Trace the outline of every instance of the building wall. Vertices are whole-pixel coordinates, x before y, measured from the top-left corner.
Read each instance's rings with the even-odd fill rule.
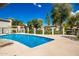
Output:
[[[4,34],[11,33],[11,25],[12,27],[11,22],[1,21],[0,21],[0,34]]]
[[[11,27],[11,22],[8,22],[0,21],[0,28],[5,27]]]
[[[2,28],[0,28],[0,34],[2,34]]]

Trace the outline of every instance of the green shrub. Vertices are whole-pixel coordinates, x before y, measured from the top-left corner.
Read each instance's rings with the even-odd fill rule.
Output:
[[[28,33],[27,29],[26,31],[25,29],[25,33]]]
[[[36,34],[42,34],[42,30],[38,30],[37,29]]]
[[[29,33],[33,33],[32,34],[35,32],[33,31],[35,30],[31,29],[30,28]]]
[[[52,34],[52,32],[47,30],[45,30],[44,34]]]
[[[55,34],[62,34],[62,32],[60,31],[55,31]]]
[[[67,31],[66,29],[66,34],[69,35],[73,32],[71,31]]]
[[[79,41],[79,29],[76,33],[77,38]]]
[[[12,33],[16,33],[16,30],[12,30]]]
[[[79,35],[78,34],[77,39],[79,39]]]

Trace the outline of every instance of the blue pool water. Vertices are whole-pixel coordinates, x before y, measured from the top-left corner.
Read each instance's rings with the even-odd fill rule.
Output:
[[[8,39],[17,41],[31,48],[35,47],[40,45],[51,41],[54,40],[54,39],[42,37],[30,35],[20,34],[10,34],[6,35],[0,36],[1,39]]]

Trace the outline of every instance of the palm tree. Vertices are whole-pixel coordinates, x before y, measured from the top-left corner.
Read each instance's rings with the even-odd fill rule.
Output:
[[[47,25],[50,26],[50,18],[48,14],[46,16]]]
[[[43,20],[41,19],[40,19],[38,21],[38,26],[40,29],[43,24]]]
[[[1,17],[0,20],[3,20]]]
[[[73,28],[74,25],[75,27],[76,17],[72,15],[73,16],[69,17],[67,24],[68,24],[70,28]]]
[[[72,9],[71,10],[71,5],[66,3],[62,3],[64,4],[53,4],[54,8],[53,7],[51,14],[52,12],[53,24],[54,25],[56,25],[57,24],[61,26],[63,22],[64,21],[69,17]]]
[[[57,7],[54,7],[51,12],[52,13],[51,16],[53,19],[52,25],[56,25],[57,23],[57,19],[58,19],[60,15],[59,10]]]
[[[76,14],[76,21],[79,22],[79,12],[77,13]],[[78,26],[78,25],[77,24],[77,26]]]
[[[27,25],[30,27],[28,28],[36,28],[37,29],[41,27],[43,22],[40,18],[40,20],[34,19],[28,22],[27,21]]]
[[[31,20],[27,22],[28,27],[31,28],[32,28],[33,22],[32,24],[32,20]]]
[[[24,25],[22,24],[24,23],[20,20],[16,20],[12,18],[9,18],[7,19],[12,21],[12,26]]]
[[[79,12],[77,13],[76,14],[76,24],[78,31],[77,32],[77,36],[79,40]]]

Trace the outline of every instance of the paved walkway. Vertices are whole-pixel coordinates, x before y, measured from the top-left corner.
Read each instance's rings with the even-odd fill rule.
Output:
[[[6,54],[6,56],[8,55],[11,56],[9,55],[14,56],[79,56],[79,42],[77,41],[78,42],[68,39],[69,38],[65,38],[60,35],[37,35],[39,36],[43,36],[48,37],[56,39],[55,40],[41,45],[34,48],[30,48],[26,46],[21,44],[18,42],[13,41],[14,43],[14,44],[4,47],[0,48],[0,56],[5,56]]]

